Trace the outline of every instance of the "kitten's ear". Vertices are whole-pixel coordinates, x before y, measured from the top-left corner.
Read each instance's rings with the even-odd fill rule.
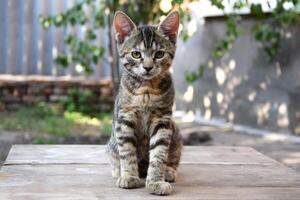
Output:
[[[120,11],[117,11],[115,14],[113,23],[115,31],[115,35],[116,39],[119,43],[123,43],[125,38],[126,37],[130,35],[132,31],[136,29],[136,26],[132,20],[124,13]]]
[[[171,42],[176,43],[177,34],[179,26],[180,21],[179,12],[177,11],[175,11],[171,13],[158,25],[158,30],[161,32],[170,39]]]

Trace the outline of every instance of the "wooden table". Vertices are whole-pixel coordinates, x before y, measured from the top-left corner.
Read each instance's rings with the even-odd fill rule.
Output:
[[[174,185],[174,191],[170,196],[164,197],[149,195],[145,188],[127,190],[116,188],[114,179],[110,176],[110,170],[105,155],[105,147],[94,145],[14,145],[5,163],[0,172],[0,200],[78,200],[115,199],[181,199],[259,199],[274,200],[278,199],[295,200],[300,200],[300,177],[296,172],[250,148],[246,147],[185,147],[177,181]]]

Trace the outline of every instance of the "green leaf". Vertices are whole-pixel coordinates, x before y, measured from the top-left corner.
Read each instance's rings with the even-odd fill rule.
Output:
[[[64,68],[68,67],[69,63],[68,57],[62,54],[58,54],[57,59],[56,57],[55,62]]]
[[[251,14],[252,14],[258,18],[263,18],[264,16],[264,11],[263,13],[262,5],[260,4],[251,4],[250,8]]]
[[[244,1],[246,0],[239,0],[235,2],[233,8],[236,9],[240,10],[241,9],[247,6],[247,2]]]
[[[86,39],[91,40],[95,40],[96,39],[96,35],[93,30],[89,29],[86,31]]]
[[[224,8],[225,8],[223,4],[223,0],[211,0],[211,4],[222,10],[224,10]]]
[[[172,5],[178,4],[182,4],[183,2],[183,0],[172,0]]]
[[[190,83],[191,83],[195,82],[198,78],[197,74],[194,72],[185,72],[185,80]]]
[[[59,27],[63,25],[64,19],[64,15],[63,14],[59,14],[55,17],[54,18],[54,25]]]

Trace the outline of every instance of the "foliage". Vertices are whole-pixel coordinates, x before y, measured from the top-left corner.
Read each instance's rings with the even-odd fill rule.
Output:
[[[65,42],[69,48],[69,55],[64,52],[60,52],[56,58],[56,62],[65,68],[74,65],[81,67],[85,73],[89,74],[93,73],[93,65],[97,65],[104,53],[105,48],[96,43],[100,28],[106,26],[111,27],[113,16],[116,10],[123,10],[138,24],[153,23],[157,23],[160,16],[168,14],[172,7],[180,11],[182,24],[181,36],[185,42],[189,37],[187,25],[191,19],[187,5],[194,0],[155,0],[151,1],[137,0],[131,0],[125,1],[117,0],[113,1],[91,0],[82,0],[66,11],[53,16],[44,16],[40,17],[40,23],[46,28],[53,25],[57,27],[64,27],[85,26],[87,28],[82,39],[72,33],[66,36]],[[299,0],[277,0],[276,6],[271,13],[264,13],[261,3],[251,3],[246,0],[236,0],[232,5],[233,13],[238,13],[239,10],[247,8],[257,20],[257,23],[253,26],[252,31],[255,39],[262,44],[268,61],[273,61],[279,49],[281,40],[284,36],[286,29],[298,22],[299,17],[296,8],[299,4]],[[225,10],[225,3],[231,2],[226,0],[211,0],[211,4],[224,12],[224,14],[227,18],[224,37],[217,41],[211,53],[212,58],[221,59],[231,48],[235,41],[243,32],[240,26],[239,26],[242,16],[238,14],[227,14]],[[118,84],[119,72],[118,67],[118,63],[114,49],[112,33],[108,31],[110,40],[109,53],[112,76],[114,85]],[[198,70],[190,72],[186,72],[186,81],[193,82],[203,75],[206,64],[201,64]],[[283,6],[289,2],[292,6],[287,9]]]
[[[64,110],[71,112],[78,112],[86,114],[90,114],[90,115],[94,113],[93,109],[90,105],[90,101],[92,101],[94,97],[93,93],[89,90],[85,89],[86,90],[78,89],[73,89],[68,92],[68,95],[66,99],[62,100],[61,104],[62,103]]]
[[[253,16],[257,19],[257,23],[252,27],[252,31],[255,39],[262,44],[264,52],[266,53],[266,57],[269,62],[275,61],[274,60],[280,47],[280,42],[285,36],[287,29],[293,25],[296,25],[299,21],[299,15],[297,12],[297,6],[300,2],[299,0],[277,0],[276,6],[271,13],[265,13],[262,8],[262,3],[250,3],[246,0],[238,0],[233,4],[232,9],[237,12],[237,11],[243,9],[248,8]],[[217,41],[211,53],[213,58],[218,59],[222,58],[231,48],[236,39],[240,36],[243,32],[239,24],[243,16],[236,14],[226,14],[224,9],[225,7],[224,5],[225,1],[221,0],[211,0],[212,5],[223,11],[225,16],[228,18],[226,22],[225,31],[224,37]],[[191,83],[202,77],[203,73],[198,73],[203,71],[203,69],[206,64],[201,64],[198,70],[190,72],[186,72],[186,80]],[[289,8],[284,8],[284,3],[290,3],[291,7]]]
[[[187,82],[192,83],[198,79],[198,77],[202,77],[204,73],[204,71],[206,66],[203,64],[201,64],[197,71],[189,72],[185,72],[185,78]]]
[[[104,50],[108,50],[111,70],[111,76],[113,81],[113,85],[118,85],[119,78],[118,61],[115,49],[114,38],[111,33],[112,22],[114,13],[118,10],[121,10],[127,13],[133,20],[136,24],[157,23],[162,15],[166,15],[171,11],[172,7],[180,11],[183,22],[187,21],[191,19],[188,12],[187,3],[195,0],[153,0],[149,1],[139,0],[129,0],[125,1],[119,0],[110,1],[98,0],[82,0],[71,8],[61,13],[51,16],[40,16],[40,22],[44,28],[49,28],[50,26],[61,27],[64,29],[77,26],[88,27],[81,38],[74,34],[70,33],[65,38],[65,43],[69,48],[69,52],[59,52],[58,56],[55,59],[59,65],[65,68],[72,66],[77,66],[87,74],[93,73],[93,65],[97,65],[99,60],[104,56]],[[97,43],[98,33],[101,27],[108,27],[109,48],[107,49]],[[183,23],[183,37],[187,39],[187,23]],[[117,93],[115,91],[117,87],[114,87],[114,93]]]
[[[73,7],[66,11],[53,16],[40,17],[40,22],[44,28],[48,28],[53,25],[57,27],[73,27],[79,25],[83,26],[88,24],[88,27],[84,34],[83,38],[71,33],[66,36],[64,40],[65,43],[69,48],[70,53],[60,52],[55,59],[56,63],[65,68],[69,67],[71,64],[78,65],[83,69],[85,73],[90,74],[93,72],[92,65],[97,65],[99,60],[104,54],[104,48],[96,44],[97,35],[96,33],[104,24],[105,16],[103,15],[105,7],[94,6],[95,2],[91,0],[85,0],[81,2],[74,5]],[[84,5],[89,5],[91,9],[92,9],[90,13],[84,11]]]
[[[66,137],[70,135],[79,135],[86,134],[85,131],[89,130],[93,134],[98,135],[100,129],[100,134],[111,135],[111,128],[107,128],[110,126],[112,121],[110,113],[102,113],[95,116],[91,116],[78,112],[64,111],[60,108],[56,106],[50,106],[44,103],[41,103],[36,106],[32,107],[24,107],[18,110],[13,112],[5,111],[0,113],[0,118],[2,119],[0,122],[0,130],[5,131],[27,132],[38,136],[41,134],[47,134],[52,135],[58,137]],[[35,143],[41,143],[43,142],[41,138],[37,137]],[[47,143],[51,143],[51,141],[47,141]]]
[[[224,37],[218,41],[215,45],[214,50],[213,48],[212,54],[214,58],[220,58],[224,56],[226,52],[230,49],[233,43],[236,39],[237,37],[241,35],[242,32],[240,27],[238,27],[237,22],[240,21],[241,17],[237,15],[231,15],[227,21],[226,22],[226,31]]]

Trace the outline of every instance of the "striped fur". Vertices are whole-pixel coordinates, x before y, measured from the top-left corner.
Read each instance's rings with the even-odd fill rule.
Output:
[[[122,188],[135,188],[143,186],[143,182],[140,178],[146,177],[146,186],[152,194],[165,195],[169,194],[172,190],[171,186],[168,182],[175,181],[177,168],[179,164],[182,146],[180,133],[176,125],[172,119],[172,108],[174,101],[174,90],[172,78],[169,71],[175,52],[175,43],[168,39],[164,34],[159,31],[159,27],[149,26],[142,26],[133,30],[124,40],[118,41],[118,49],[121,61],[124,66],[119,89],[119,93],[116,98],[115,104],[113,126],[113,132],[108,144],[108,153],[112,169],[112,175],[118,178],[117,185]],[[152,56],[158,51],[165,51],[164,58],[156,59]],[[140,59],[132,58],[131,51],[139,51],[142,55]],[[152,69],[148,74],[144,68],[146,65]]]

